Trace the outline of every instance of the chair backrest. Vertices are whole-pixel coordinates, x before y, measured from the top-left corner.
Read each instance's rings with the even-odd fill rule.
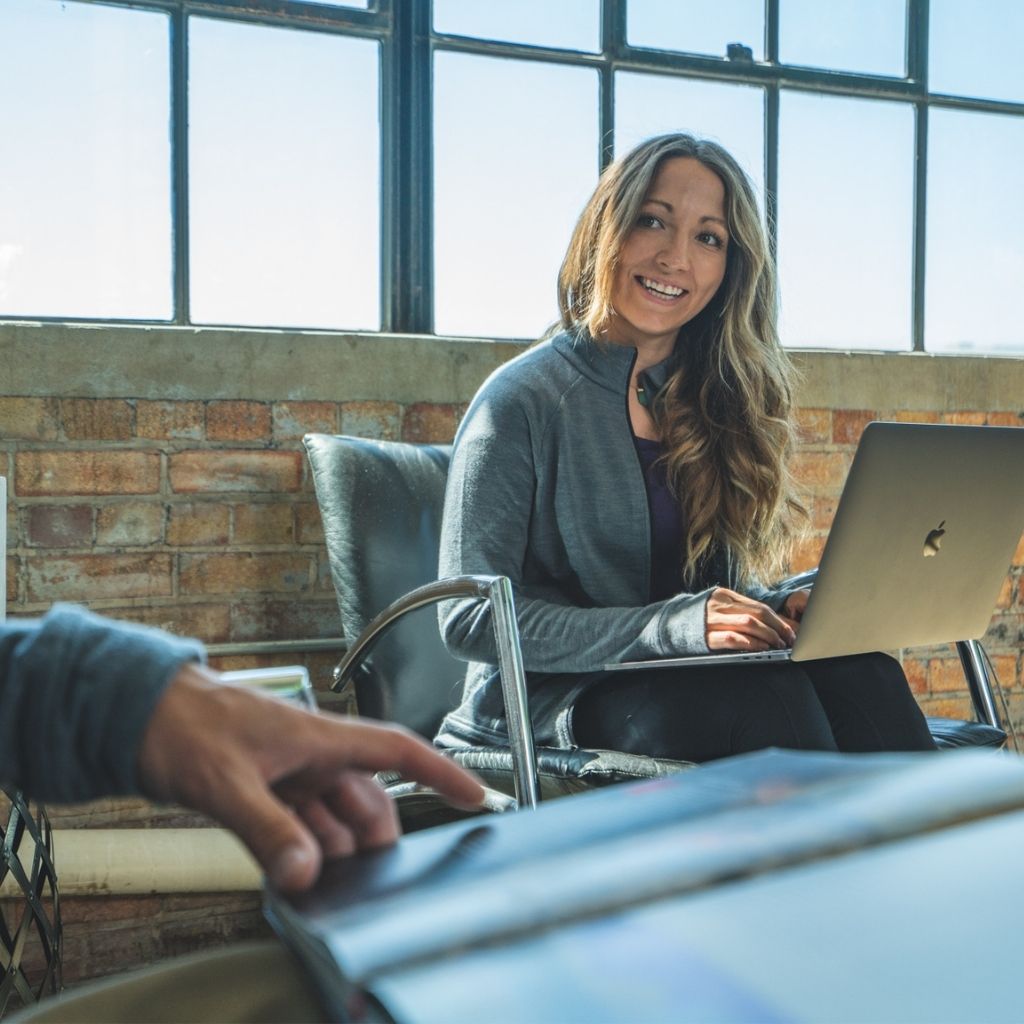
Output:
[[[351,643],[377,613],[412,589],[436,579],[444,492],[451,446],[433,446],[311,433],[304,437],[324,529],[329,561],[346,639]],[[360,715],[398,722],[432,739],[444,714],[458,701],[466,665],[449,655],[439,636],[436,607],[429,607],[403,617],[379,643],[356,678],[356,698]]]

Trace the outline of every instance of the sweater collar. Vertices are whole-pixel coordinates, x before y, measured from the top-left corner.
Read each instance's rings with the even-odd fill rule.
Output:
[[[620,393],[628,387],[629,378],[637,356],[637,348],[618,344],[595,342],[585,329],[561,332],[552,339],[552,346],[585,376],[607,389]],[[662,389],[671,371],[673,358],[672,354],[664,360],[647,368],[643,373],[644,383],[654,393]]]

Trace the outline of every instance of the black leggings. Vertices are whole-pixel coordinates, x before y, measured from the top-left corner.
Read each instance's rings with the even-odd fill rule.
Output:
[[[926,750],[936,748],[899,663],[885,654],[868,654],[806,662],[753,665],[694,666],[682,669],[655,669],[609,674],[584,693],[573,710],[573,733],[580,746],[701,762],[773,746],[794,749],[856,752]]]

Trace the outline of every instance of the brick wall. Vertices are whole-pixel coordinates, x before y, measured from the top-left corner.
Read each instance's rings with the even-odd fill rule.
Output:
[[[515,352],[515,347],[399,338],[267,337],[253,334],[167,332],[153,352],[146,332],[66,329],[51,339],[50,328],[0,327],[0,363],[11,367],[10,385],[0,384],[0,473],[9,479],[7,600],[12,615],[41,614],[55,600],[76,600],[106,614],[150,623],[212,643],[338,636],[339,626],[315,501],[300,442],[306,431],[342,432],[371,437],[439,442],[450,440],[464,405],[489,370]],[[833,355],[805,358],[797,474],[807,490],[811,530],[795,554],[794,570],[816,564],[861,429],[872,418],[1018,425],[1024,375],[1017,362]],[[188,897],[78,898],[67,902],[67,976],[73,980],[126,968],[165,954],[264,933],[256,898],[207,893]],[[1000,595],[987,645],[1007,693],[1014,726],[1024,722],[1021,651],[1024,640],[1024,543]],[[930,713],[968,716],[969,702],[955,654],[944,648],[915,651],[903,660],[916,695]],[[50,809],[55,827],[152,827],[202,823],[176,808],[154,808],[142,801],[107,801],[82,807]],[[331,654],[303,657],[321,691],[328,683]],[[218,378],[192,371],[213,345],[218,353]],[[239,655],[219,662],[225,667],[242,667],[286,659]],[[93,356],[102,338],[103,359]]]
[[[452,405],[360,401],[350,402],[166,401],[0,397],[0,471],[9,477],[7,602],[10,614],[39,614],[57,600],[82,602],[109,615],[139,620],[214,643],[338,635],[337,615],[316,504],[300,439],[306,431],[348,432],[365,436],[425,441],[451,438],[458,410]]]
[[[799,413],[800,448],[794,465],[797,476],[805,490],[810,514],[809,530],[794,552],[793,567],[795,572],[818,564],[846,475],[865,424],[874,419],[1024,427],[1024,414],[967,410],[941,414],[931,410],[841,409],[802,408]],[[1024,727],[1024,656],[1024,541],[1022,537],[995,608],[993,621],[984,642],[1006,696],[1012,725],[1016,731]],[[900,652],[903,665],[916,696],[927,714],[959,718],[972,718],[972,708],[957,655],[952,648],[945,646]]]

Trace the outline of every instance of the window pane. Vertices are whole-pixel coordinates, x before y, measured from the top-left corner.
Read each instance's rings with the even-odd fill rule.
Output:
[[[905,52],[906,0],[814,0],[780,0],[780,60],[786,63],[881,75],[904,76],[906,72]]]
[[[1024,101],[1024,73],[1022,69],[1020,47],[1024,32],[1024,6],[1017,0],[931,0],[929,19],[929,87],[932,92],[957,93],[1019,102]]]
[[[0,136],[6,143],[0,163],[0,315],[157,319],[170,319],[172,312],[169,115],[169,66],[168,17],[159,13],[38,0],[5,0],[0,11]]]
[[[903,349],[911,347],[913,110],[909,105],[798,94],[784,91],[781,98],[778,211],[782,341],[786,345],[859,349]]]
[[[1024,201],[1020,169],[1024,164],[1024,118],[935,109],[929,119],[928,202],[926,276],[926,348],[941,351],[1024,353],[1024,324],[1016,304],[1024,276]]]
[[[378,46],[375,41],[194,18],[190,20],[190,213],[192,316],[194,322],[276,326],[369,329],[379,328],[379,199]]]
[[[556,278],[573,226],[597,179],[598,79],[593,70],[441,52],[435,58],[435,323],[438,334],[535,338],[557,319]],[[544,110],[557,110],[558,117],[537,116]]]
[[[438,32],[534,45],[592,51],[600,50],[600,0],[484,0],[434,0],[434,29]]]
[[[344,7],[364,9],[369,9],[369,0],[305,0],[305,2],[317,4],[325,6]]]
[[[631,45],[722,57],[726,56],[728,43],[740,43],[750,48],[756,61],[764,58],[764,0],[687,0],[686,4],[677,0],[627,0],[627,39]]]
[[[684,131],[717,140],[728,149],[750,176],[763,203],[764,133],[764,91],[756,87],[726,85],[655,75],[624,72],[616,74],[615,118],[615,152],[621,156],[647,137],[669,132]]]

